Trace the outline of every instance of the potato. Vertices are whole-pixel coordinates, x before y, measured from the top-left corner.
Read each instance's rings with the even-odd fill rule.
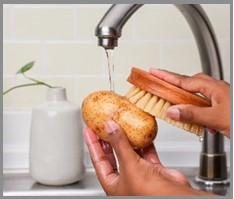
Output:
[[[97,135],[97,136],[106,141],[107,141],[107,132],[105,131],[104,124],[107,120],[111,119],[115,121],[125,132],[130,143],[134,148],[143,148],[151,144],[157,133],[157,124],[155,118],[149,114],[143,111],[127,100],[126,98],[114,93],[110,91],[99,91],[89,94],[84,100],[82,104],[82,112],[83,118],[87,126],[91,128]]]

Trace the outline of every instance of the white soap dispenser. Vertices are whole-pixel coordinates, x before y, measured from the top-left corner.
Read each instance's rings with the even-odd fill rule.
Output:
[[[82,124],[81,120],[80,109],[67,101],[66,92],[65,88],[49,88],[47,95],[47,102],[40,106],[33,108],[32,113],[30,147],[30,174],[37,182],[48,185],[66,185],[81,180],[84,174],[83,153],[83,147]]]

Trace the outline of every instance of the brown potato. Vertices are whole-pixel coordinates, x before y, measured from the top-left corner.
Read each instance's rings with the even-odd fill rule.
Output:
[[[99,91],[89,94],[84,100],[82,104],[82,112],[83,118],[87,126],[91,128],[101,139],[107,141],[107,132],[105,132],[104,125],[105,122],[110,119],[114,120],[125,132],[131,145],[135,148],[143,148],[151,144],[157,133],[157,124],[154,117],[147,113],[143,111],[127,100],[126,98],[114,93],[110,91]]]

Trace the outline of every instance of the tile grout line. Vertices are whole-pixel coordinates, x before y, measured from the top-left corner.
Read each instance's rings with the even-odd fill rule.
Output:
[[[74,78],[96,78],[100,79],[109,77],[108,76],[106,72],[105,74],[90,74],[74,75],[70,74],[72,75],[43,75],[39,74],[39,75],[36,74],[32,75],[36,78],[46,78],[44,79],[49,78],[54,79],[61,78],[65,79]],[[4,78],[15,78],[15,75],[13,74],[8,74],[4,75]],[[123,77],[127,74],[116,74],[116,77],[119,78]],[[21,78],[22,80],[25,78],[21,77],[16,77],[20,80]]]
[[[133,39],[129,40],[121,40],[121,43],[126,44],[132,44],[139,43],[137,44],[146,43],[159,43],[161,42],[166,43],[170,43],[174,44],[178,43],[189,43],[194,42],[194,39],[138,39],[133,37]],[[44,40],[46,43],[55,44],[65,44],[63,43],[72,44],[70,43],[79,44],[96,44],[96,41],[94,40],[81,40],[78,38],[73,39],[75,40],[67,39],[60,40],[56,39],[46,39]],[[14,38],[12,39],[3,39],[3,43],[38,43],[43,40],[40,39],[18,39]],[[228,38],[219,38],[217,39],[221,42],[228,42],[231,40]],[[74,34],[75,36],[75,33]]]

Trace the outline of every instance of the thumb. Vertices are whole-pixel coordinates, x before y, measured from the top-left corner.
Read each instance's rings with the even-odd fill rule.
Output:
[[[167,109],[167,113],[166,113],[168,117],[174,120],[179,121],[185,122],[199,124],[197,125],[202,125],[207,127],[211,127],[213,126],[212,121],[214,121],[215,117],[214,119],[215,116],[212,112],[210,107],[200,107],[192,105],[174,105]]]
[[[133,149],[128,140],[125,134],[118,124],[117,124],[112,120],[110,120],[105,123],[105,129],[108,134],[108,140],[115,152],[121,169],[129,166],[130,163],[135,163],[140,157]]]

